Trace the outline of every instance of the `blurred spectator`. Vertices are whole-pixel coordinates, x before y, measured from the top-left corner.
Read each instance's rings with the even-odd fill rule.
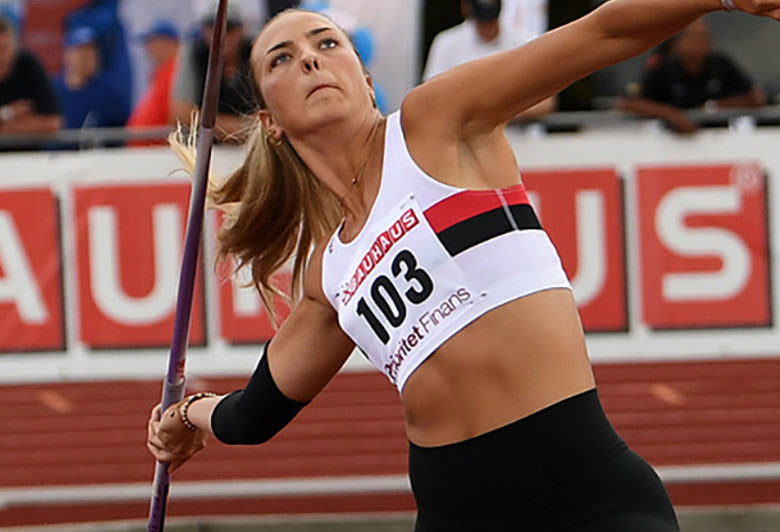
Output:
[[[133,103],[133,75],[124,25],[119,15],[119,6],[120,0],[90,0],[82,2],[83,7],[70,13],[66,19],[66,32],[77,28],[90,28],[94,33],[94,39],[99,55],[100,61],[99,70],[102,83],[111,85],[116,96],[116,121],[124,125],[128,119]]]
[[[65,127],[70,129],[86,127],[120,127],[125,125],[126,110],[119,104],[121,98],[114,86],[103,79],[100,70],[100,56],[97,45],[95,32],[90,28],[82,27],[70,31],[65,35],[63,58],[63,71],[54,83],[65,119]]]
[[[691,133],[699,128],[685,113],[684,109],[702,108],[706,109],[759,107],[765,105],[766,101],[763,91],[754,85],[747,75],[728,57],[712,50],[709,28],[703,20],[698,20],[687,27],[666,46],[649,58],[645,66],[637,96],[619,100],[617,108],[650,117],[661,118],[674,130],[681,133]]]
[[[170,106],[171,83],[179,47],[179,34],[175,25],[167,20],[159,20],[141,36],[146,53],[153,67],[153,74],[148,88],[139,101],[132,113],[127,125],[133,127],[163,126],[174,122]],[[134,142],[133,145],[145,145],[157,144],[161,142]]]
[[[227,16],[227,31],[224,44],[224,62],[215,131],[217,138],[223,141],[242,141],[247,132],[247,125],[243,118],[257,110],[251,80],[251,68],[249,62],[251,51],[251,42],[244,34],[244,27],[240,11],[235,4],[229,4]],[[201,31],[192,46],[181,48],[174,77],[172,106],[175,119],[185,124],[189,124],[192,112],[201,105],[208,64],[208,56],[216,9],[212,10],[201,20]]]
[[[502,5],[501,0],[461,0],[461,11],[466,21],[456,26],[443,31],[434,38],[429,54],[424,74],[425,81],[458,65],[496,53],[518,47],[539,36],[537,35],[524,35],[517,32],[502,30],[500,16]],[[555,106],[555,97],[543,101],[519,115],[519,119],[532,119],[553,111]]]
[[[41,134],[54,133],[62,127],[62,121],[54,92],[45,71],[36,57],[31,53],[17,47],[16,36],[13,26],[7,19],[0,17],[0,134]]]
[[[286,9],[297,8],[300,4],[300,0],[266,0],[266,6],[267,10],[268,18],[271,18],[275,16]]]

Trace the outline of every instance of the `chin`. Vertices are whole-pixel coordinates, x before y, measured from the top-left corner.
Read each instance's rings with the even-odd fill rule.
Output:
[[[311,102],[305,108],[306,115],[305,120],[311,128],[316,128],[329,125],[343,120],[351,116],[356,110],[342,99],[328,98],[323,98],[316,102]]]

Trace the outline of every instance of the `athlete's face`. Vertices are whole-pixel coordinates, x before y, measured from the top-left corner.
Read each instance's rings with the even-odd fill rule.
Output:
[[[272,21],[257,38],[252,51],[253,73],[265,105],[261,116],[268,127],[269,120],[284,132],[295,134],[308,131],[362,110],[367,106],[372,106],[370,79],[366,73],[348,38],[332,21],[315,13],[303,12],[290,12]]]

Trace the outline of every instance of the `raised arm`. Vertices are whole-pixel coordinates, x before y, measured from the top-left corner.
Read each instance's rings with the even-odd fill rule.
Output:
[[[531,106],[555,94],[573,82],[597,70],[638,54],[661,42],[706,13],[723,9],[722,0],[610,0],[586,16],[567,25],[552,31],[521,47],[456,67],[420,86],[411,92],[404,104],[404,113],[426,116],[429,123],[439,123],[455,140],[474,137],[489,132]],[[750,13],[780,19],[780,0],[735,0],[737,7]]]
[[[266,441],[285,426],[303,407],[321,391],[342,366],[354,347],[351,341],[338,326],[336,315],[325,298],[320,287],[320,271],[321,249],[317,248],[308,269],[304,283],[304,295],[266,348],[264,356],[245,388],[223,397],[206,397],[190,403],[183,412],[186,399],[161,414],[158,406],[153,412],[149,424],[148,447],[157,460],[171,465],[173,471],[206,445],[206,438],[209,433],[228,444],[257,444]],[[189,430],[185,423],[192,423]]]

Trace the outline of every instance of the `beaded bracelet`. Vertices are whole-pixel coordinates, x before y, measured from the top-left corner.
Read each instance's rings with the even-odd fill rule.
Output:
[[[729,11],[733,11],[737,10],[737,6],[735,4],[733,0],[720,0],[724,10]]]
[[[188,417],[188,410],[191,404],[198,400],[208,397],[216,397],[217,394],[210,392],[199,392],[188,397],[184,404],[179,409],[179,413],[181,420],[185,427],[191,431],[197,431],[198,427],[191,422]]]

